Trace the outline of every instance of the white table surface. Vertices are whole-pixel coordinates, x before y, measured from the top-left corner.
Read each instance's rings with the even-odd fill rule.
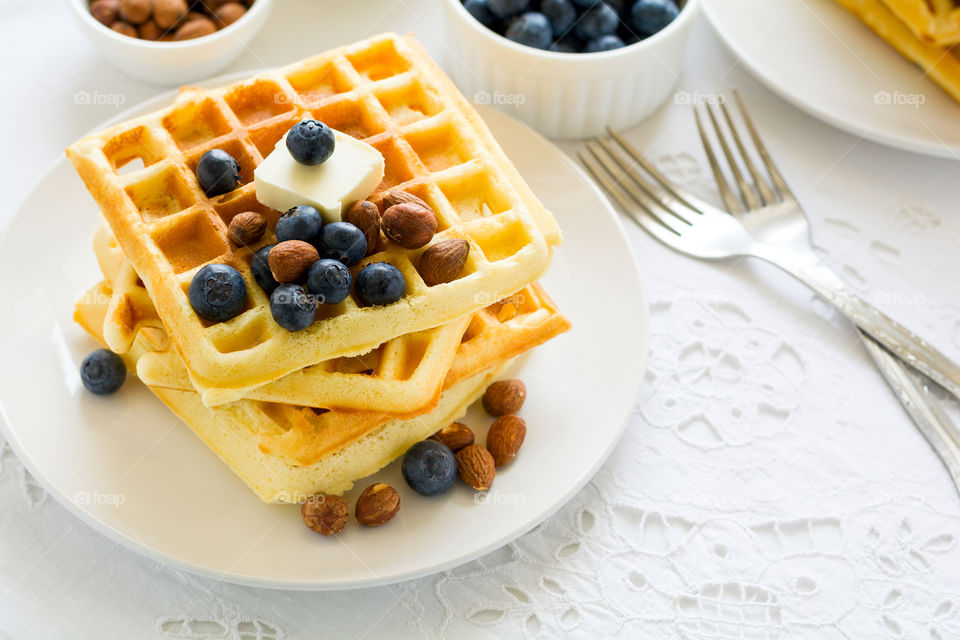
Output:
[[[213,582],[156,564],[99,536],[46,496],[5,445],[0,456],[0,638],[181,638],[448,637],[799,638],[960,638],[960,501],[944,470],[887,389],[848,327],[801,286],[766,265],[750,262],[703,264],[678,257],[629,226],[652,303],[652,347],[648,377],[623,442],[588,487],[544,524],[507,547],[453,571],[394,586],[339,593],[274,592]],[[928,338],[954,359],[960,359],[960,210],[960,164],[892,150],[843,134],[800,113],[758,85],[740,69],[705,23],[697,24],[680,92],[742,89],[783,171],[812,215],[815,241],[823,255],[862,295]],[[109,69],[74,26],[64,1],[2,0],[0,66],[7,78],[0,166],[0,224],[65,146],[116,112],[111,105],[76,105],[77,91],[108,93],[129,106],[160,91]],[[355,16],[325,24],[298,14],[322,15],[322,2],[279,0],[271,22],[230,70],[252,69],[286,62],[385,30],[415,31],[433,55],[443,58],[443,32],[437,0],[357,0]],[[670,176],[706,197],[716,199],[688,108],[676,100],[629,134]]]

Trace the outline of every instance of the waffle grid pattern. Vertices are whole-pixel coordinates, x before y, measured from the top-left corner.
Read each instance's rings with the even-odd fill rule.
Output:
[[[955,0],[882,0],[885,5],[901,20],[906,24],[921,41],[940,46],[951,46],[960,43],[960,3]]]
[[[209,404],[242,398],[245,391],[302,368],[331,358],[362,353],[401,333],[435,327],[467,315],[535,280],[547,268],[551,245],[560,242],[555,222],[526,188],[474,112],[413,40],[387,35],[324,54],[262,76],[215,90],[186,89],[171,108],[124,124],[77,143],[67,151],[146,285],[194,384]],[[436,238],[465,237],[471,244],[470,258],[458,281],[429,288],[416,272],[419,252],[408,252],[393,246],[364,260],[354,271],[373,261],[391,262],[407,277],[408,292],[402,303],[380,308],[362,307],[355,297],[322,308],[317,322],[301,333],[287,333],[272,323],[267,297],[255,283],[248,265],[256,248],[233,248],[225,233],[231,217],[244,210],[265,213],[272,227],[280,213],[262,207],[255,199],[252,171],[287,129],[307,115],[368,141],[383,154],[387,166],[381,189],[398,186],[425,199],[435,210],[440,223]],[[228,322],[210,325],[193,314],[185,293],[195,272],[208,262],[223,262],[240,270],[249,286],[245,311]],[[200,155],[213,147],[228,150],[241,164],[242,188],[210,200],[202,194],[193,172]],[[131,172],[122,170],[138,158],[144,166]],[[258,246],[275,241],[269,232]]]

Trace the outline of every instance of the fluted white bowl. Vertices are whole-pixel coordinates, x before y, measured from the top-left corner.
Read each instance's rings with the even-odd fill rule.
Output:
[[[672,92],[681,75],[689,32],[700,7],[700,0],[686,0],[678,17],[663,30],[639,42],[617,50],[593,53],[561,53],[537,49],[515,43],[487,28],[470,15],[458,0],[444,0],[447,30],[446,67],[464,94],[475,102],[494,106],[522,120],[548,137],[563,139],[581,138],[600,134],[607,125],[621,129],[628,128],[644,119],[660,106]]]

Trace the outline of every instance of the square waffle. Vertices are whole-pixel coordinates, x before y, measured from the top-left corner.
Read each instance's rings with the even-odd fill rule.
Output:
[[[928,76],[960,103],[960,49],[956,46],[939,46],[922,40],[881,0],[836,0],[884,40],[891,45],[905,57],[919,66],[924,75]]]
[[[321,361],[365,353],[397,335],[433,328],[470,314],[529,285],[544,272],[561,235],[551,215],[538,202],[466,100],[412,38],[387,34],[319,55],[269,73],[213,90],[185,89],[172,107],[116,126],[75,143],[66,151],[146,286],[195,387],[210,404],[240,399],[251,389]],[[465,238],[471,247],[467,264],[458,280],[430,288],[416,271],[421,250],[410,252],[393,245],[354,266],[354,274],[371,262],[388,261],[407,277],[407,294],[400,302],[383,307],[365,307],[353,295],[340,304],[323,306],[315,323],[302,332],[288,333],[272,321],[267,297],[254,281],[249,264],[254,250],[275,240],[269,231],[257,247],[236,248],[227,240],[226,227],[235,214],[252,209],[266,215],[272,229],[280,213],[263,207],[256,200],[251,173],[293,123],[310,116],[372,144],[384,156],[387,165],[380,190],[397,186],[426,200],[436,212],[440,226],[435,239]],[[212,325],[200,319],[191,309],[186,291],[195,272],[209,262],[224,262],[239,270],[247,282],[248,298],[245,311],[227,322]],[[215,199],[205,197],[193,173],[200,156],[212,147],[226,150],[239,161],[243,186]],[[144,168],[120,171],[138,159]]]
[[[960,3],[956,0],[881,0],[895,16],[899,18],[914,34],[921,41],[940,46],[948,46],[960,43]]]
[[[531,285],[503,300],[499,301],[472,315],[433,329],[397,337],[360,356],[339,358],[308,367],[250,391],[248,399],[345,411],[374,411],[386,414],[413,416],[430,410],[437,404],[445,378],[463,379],[488,367],[482,350],[491,340],[500,345],[501,353],[511,357],[536,346],[569,329],[569,323],[559,312],[554,303],[539,285]],[[130,318],[155,318],[152,301],[108,229],[102,225],[95,235],[94,246],[110,293],[103,325],[104,342],[117,353],[127,352],[141,327],[163,327],[152,322],[131,322]],[[137,359],[137,376],[148,386],[174,390],[195,391],[179,356],[164,346],[145,353]],[[122,336],[126,349],[116,350],[106,337],[111,334]],[[137,312],[115,313],[115,309],[129,309],[138,307]]]
[[[342,412],[253,400],[241,400],[219,407],[206,407],[195,391],[165,389],[151,386],[151,390],[238,474],[265,502],[297,502],[314,493],[340,494],[352,487],[353,482],[382,468],[414,443],[425,438],[461,416],[518,353],[543,341],[544,325],[518,312],[526,304],[526,297],[517,296],[473,317],[467,336],[444,383],[444,391],[437,405],[430,411],[407,420],[376,412]],[[75,310],[75,320],[102,343],[103,327],[112,292],[108,283],[104,280],[80,298]],[[163,330],[146,326],[122,356],[130,370],[136,370],[139,359],[168,347]],[[569,326],[558,313],[553,326]],[[513,322],[508,340],[501,328]]]

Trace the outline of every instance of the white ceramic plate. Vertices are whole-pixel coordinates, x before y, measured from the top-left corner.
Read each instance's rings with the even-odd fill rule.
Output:
[[[461,483],[442,498],[424,499],[405,486],[396,463],[374,476],[399,488],[404,507],[388,526],[368,530],[351,521],[340,537],[324,539],[303,526],[298,507],[265,505],[142,385],[132,378],[115,396],[103,398],[84,392],[77,373],[80,360],[96,346],[71,320],[73,298],[100,278],[90,243],[100,213],[66,159],[60,159],[31,192],[0,239],[0,297],[8,302],[0,322],[5,344],[0,369],[0,404],[7,439],[29,470],[54,497],[85,522],[116,541],[150,557],[202,575],[244,584],[289,589],[339,589],[390,583],[450,568],[501,546],[539,523],[576,493],[601,465],[619,438],[643,376],[647,349],[647,308],[636,265],[617,216],[582,172],[553,145],[509,117],[487,107],[482,112],[498,140],[540,197],[553,210],[566,234],[566,244],[558,250],[545,285],[574,324],[574,329],[518,361],[512,373],[526,380],[529,398],[521,413],[529,425],[524,449],[514,463],[499,473],[487,501],[477,504],[474,493]],[[123,119],[167,105],[174,96],[168,93],[118,117]],[[483,435],[490,420],[475,409],[466,421]],[[362,481],[347,497],[350,502],[370,482]]]
[[[704,9],[719,35],[757,78],[784,98],[816,117],[853,134],[895,147],[926,154],[957,159],[960,155],[960,106],[913,65],[833,0],[705,0]]]

